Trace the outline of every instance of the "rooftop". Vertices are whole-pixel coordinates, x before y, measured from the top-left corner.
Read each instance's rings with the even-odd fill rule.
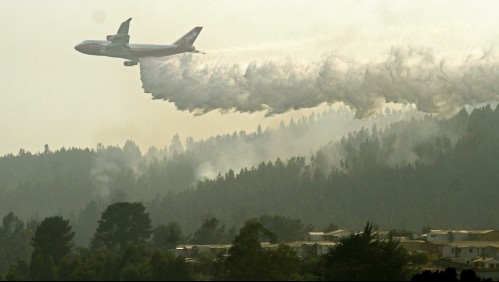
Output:
[[[353,232],[346,230],[345,230],[339,229],[341,230],[337,230],[326,233],[323,235],[330,236],[343,236],[352,234]]]
[[[441,240],[437,241],[431,241],[429,242],[435,245],[448,245],[457,248],[483,248],[488,247],[499,248],[499,241],[456,241],[450,242],[447,240]]]
[[[430,230],[430,234],[431,233],[442,235],[445,235],[450,233],[459,234],[471,234],[478,235],[485,234],[497,231],[495,230]]]
[[[499,263],[499,259],[493,258],[480,258],[475,260],[472,262],[476,262],[491,263]]]

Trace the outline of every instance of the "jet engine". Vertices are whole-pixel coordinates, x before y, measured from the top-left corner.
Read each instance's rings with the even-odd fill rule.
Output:
[[[125,61],[124,64],[124,66],[133,66],[138,64],[140,62],[136,61]]]
[[[106,38],[107,41],[112,41],[114,37],[114,35],[107,35]]]

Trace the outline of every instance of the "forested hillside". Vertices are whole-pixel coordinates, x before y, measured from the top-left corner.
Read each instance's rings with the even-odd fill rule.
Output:
[[[177,135],[167,149],[150,148],[144,155],[131,140],[122,147],[98,145],[95,149],[61,149],[53,151],[47,146],[43,152],[33,154],[22,149],[17,155],[10,155],[0,158],[0,213],[5,215],[12,211],[23,220],[38,219],[53,215],[63,215],[69,218],[75,230],[77,244],[87,245],[96,227],[101,213],[109,203],[121,201],[143,201],[155,226],[176,221],[187,234],[192,233],[206,218],[218,218],[228,228],[239,228],[248,218],[266,215],[279,215],[302,219],[304,223],[314,225],[319,230],[331,223],[346,228],[361,228],[367,220],[378,223],[382,228],[402,228],[416,230],[429,225],[437,228],[499,228],[490,225],[499,222],[499,170],[499,111],[487,107],[475,110],[470,114],[464,110],[451,119],[443,120],[416,114],[412,111],[392,111],[367,121],[358,121],[348,112],[332,111],[298,120],[274,130],[258,130],[253,133],[240,132],[195,142],[190,138],[183,144]]]
[[[283,122],[279,128],[264,130],[260,128],[251,134],[243,131],[213,137],[195,142],[192,138],[187,138],[183,143],[178,135],[173,138],[170,145],[160,149],[152,147],[143,153],[133,141],[127,141],[123,147],[98,145],[93,149],[65,148],[53,150],[47,144],[42,152],[33,153],[21,148],[17,155],[11,154],[0,158],[0,214],[6,214],[11,211],[23,219],[49,216],[55,213],[62,214],[78,213],[89,201],[100,202],[105,206],[109,202],[122,200],[135,201],[142,201],[165,195],[170,191],[181,191],[196,186],[197,182],[206,178],[215,178],[220,173],[224,174],[231,169],[238,170],[245,167],[258,166],[259,162],[309,155],[332,140],[338,140],[347,133],[376,124],[381,127],[415,115],[415,111],[393,111],[378,115],[366,121],[355,119],[352,112],[345,108],[334,110],[330,109],[322,114],[301,118],[286,125]]]
[[[379,223],[382,228],[408,228],[416,231],[428,225],[440,228],[498,228],[499,213],[499,112],[488,107],[474,111],[470,116],[465,110],[451,119],[440,121],[430,118],[397,123],[384,130],[362,130],[322,149],[309,160],[300,156],[285,162],[280,160],[261,164],[257,167],[244,169],[239,172],[232,171],[213,180],[206,180],[193,189],[152,201],[148,205],[154,222],[174,220],[184,224],[200,221],[203,216],[216,216],[228,224],[240,225],[244,218],[266,214],[281,214],[301,219],[320,228],[332,222],[346,228],[359,228],[367,219]],[[334,166],[333,158],[339,160],[338,166]]]

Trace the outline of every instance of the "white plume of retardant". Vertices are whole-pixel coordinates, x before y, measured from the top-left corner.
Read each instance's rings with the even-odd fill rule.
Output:
[[[418,110],[429,113],[435,113],[442,117],[451,116],[464,106],[499,101],[499,63],[490,52],[479,58],[470,57],[459,64],[450,66],[444,59],[439,59],[430,51],[405,48],[392,48],[385,59],[377,63],[358,63],[350,62],[334,55],[324,55],[321,61],[306,64],[293,62],[293,60],[252,62],[244,68],[237,64],[217,64],[206,61],[202,56],[189,54],[169,57],[164,59],[146,58],[141,63],[141,75],[144,91],[152,94],[154,99],[161,99],[174,103],[179,110],[186,110],[201,115],[213,110],[219,110],[223,112],[249,112],[266,111],[268,115],[283,113],[293,109],[310,108],[326,103],[342,102],[354,110],[357,118],[366,118],[378,111],[387,102],[416,105]]]

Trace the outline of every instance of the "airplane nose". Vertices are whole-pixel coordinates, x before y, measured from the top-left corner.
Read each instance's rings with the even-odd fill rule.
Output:
[[[88,44],[84,42],[82,42],[74,47],[75,49],[76,50],[82,53],[91,55],[95,55],[99,54],[99,46],[91,44]]]
[[[85,46],[86,48],[85,44],[81,43],[77,44],[74,48],[76,48],[74,49],[82,53],[86,53],[85,50],[86,52],[85,48],[86,50]]]

